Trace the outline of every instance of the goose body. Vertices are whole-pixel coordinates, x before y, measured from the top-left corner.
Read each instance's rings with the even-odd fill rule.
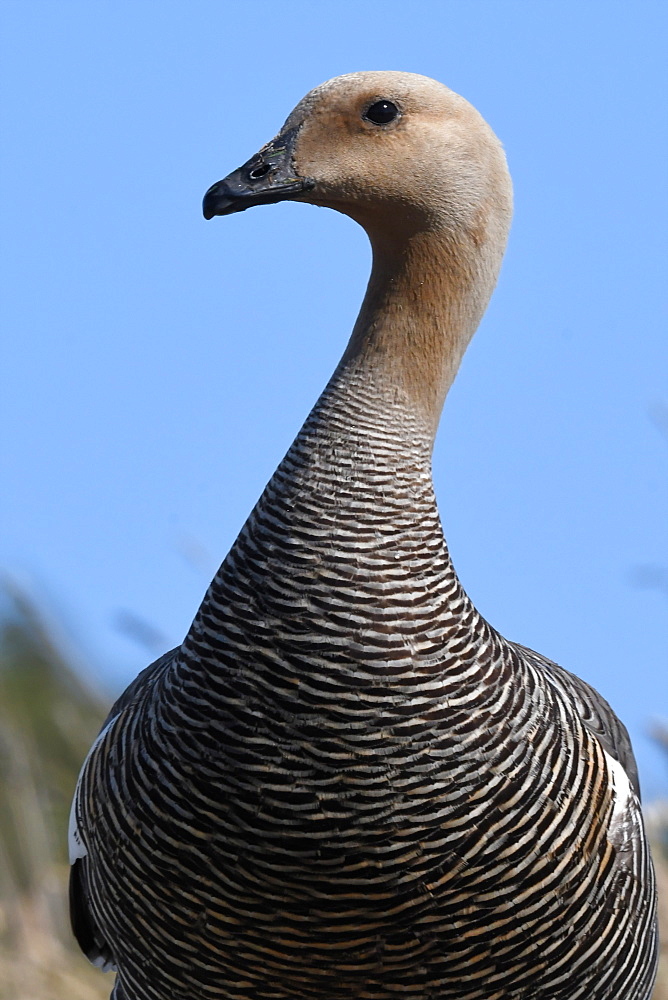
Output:
[[[470,104],[433,80],[405,73],[360,73],[337,78],[311,92],[293,111],[279,135],[254,158],[206,193],[207,218],[286,198],[334,207],[360,221],[370,236],[375,260],[363,308],[341,362],[220,568],[182,645],[146,669],[117,702],[83,766],[71,812],[72,922],[82,949],[96,965],[117,969],[115,1000],[650,1000],[657,944],[653,873],[643,830],[635,766],[626,731],[603,698],[585,683],[535,652],[504,639],[480,616],[457,580],[446,546],[432,489],[431,452],[443,400],[496,281],[510,220],[512,195],[502,148]]]

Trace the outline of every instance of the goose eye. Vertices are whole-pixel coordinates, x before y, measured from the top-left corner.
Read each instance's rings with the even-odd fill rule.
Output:
[[[384,125],[393,121],[399,114],[399,110],[395,104],[386,100],[380,100],[371,105],[361,117],[377,125]]]

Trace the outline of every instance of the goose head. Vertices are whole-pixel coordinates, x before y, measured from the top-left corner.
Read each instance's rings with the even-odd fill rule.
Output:
[[[393,234],[404,239],[420,228],[461,234],[467,231],[479,241],[487,229],[504,242],[511,214],[511,185],[501,144],[480,114],[463,98],[435,80],[412,73],[379,71],[352,73],[332,79],[311,91],[293,110],[278,135],[245,164],[206,191],[203,208],[206,218],[241,211],[256,205],[292,199],[337,209],[362,224],[372,238]]]
[[[463,352],[482,315],[495,284],[506,243],[512,208],[512,189],[502,145],[473,105],[439,82],[416,74],[400,72],[360,72],[337,77],[312,90],[292,111],[278,135],[244,165],[208,189],[202,207],[206,218],[242,211],[250,207],[290,199],[333,208],[353,218],[365,228],[372,243],[374,263],[367,294],[345,360],[394,337],[394,358],[408,371],[407,380],[429,386],[420,390],[434,427],[447,390]],[[404,358],[400,358],[398,326],[403,330]]]

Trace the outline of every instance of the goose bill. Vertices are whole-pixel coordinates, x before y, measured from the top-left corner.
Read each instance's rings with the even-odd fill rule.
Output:
[[[293,161],[293,154],[298,128],[294,128],[280,134],[243,165],[209,188],[203,199],[203,215],[208,220],[215,216],[222,216],[245,210],[256,205],[270,204],[297,197],[302,193],[314,187],[314,180],[297,175]]]

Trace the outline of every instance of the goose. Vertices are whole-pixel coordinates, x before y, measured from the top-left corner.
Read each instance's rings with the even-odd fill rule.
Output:
[[[341,361],[212,581],[184,642],[143,671],[114,705],[80,772],[70,822],[72,926],[84,954],[103,969],[116,969],[115,1000],[649,1000],[657,962],[655,887],[640,806],[636,768],[627,732],[605,700],[591,687],[544,656],[504,638],[482,618],[459,583],[446,546],[432,487],[431,451],[444,399],[497,280],[511,218],[511,184],[501,143],[473,106],[437,81],[404,72],[361,72],[338,77],[312,90],[293,110],[275,139],[204,195],[206,219],[288,199],[334,208],[362,224],[372,244],[373,262],[366,296]]]

